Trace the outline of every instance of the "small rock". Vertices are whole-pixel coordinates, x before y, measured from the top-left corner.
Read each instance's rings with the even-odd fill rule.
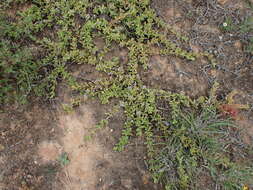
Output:
[[[190,44],[191,48],[194,53],[198,53],[202,51],[201,49],[202,48],[198,46],[193,44]]]
[[[242,43],[240,41],[236,41],[234,44],[235,48],[240,51],[242,50]]]
[[[212,77],[217,77],[218,73],[217,74],[217,70],[213,69],[209,71],[211,72],[210,73]]]
[[[144,175],[143,177],[142,175],[142,180],[145,185],[149,183],[149,179],[150,179],[149,175]]]
[[[85,103],[88,99],[88,95],[84,94],[83,96],[83,100]]]
[[[121,182],[122,185],[126,188],[130,190],[134,189],[133,188],[133,183],[131,179],[122,179]]]
[[[219,3],[222,5],[226,4],[229,0],[218,0],[218,4]]]
[[[31,180],[32,176],[33,175],[28,174],[27,177],[28,178],[30,178]]]
[[[3,151],[5,148],[1,143],[0,146],[0,151]]]

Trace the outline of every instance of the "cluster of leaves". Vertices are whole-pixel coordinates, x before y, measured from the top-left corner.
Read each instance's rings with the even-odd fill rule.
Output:
[[[20,103],[25,103],[29,95],[43,96],[47,98],[51,98],[55,96],[55,91],[57,83],[60,78],[69,79],[71,78],[65,68],[66,61],[62,61],[62,50],[67,44],[63,43],[64,39],[59,38],[63,35],[60,31],[56,42],[49,41],[50,39],[41,37],[46,30],[51,31],[54,21],[52,13],[43,1],[36,1],[24,4],[26,1],[13,1],[1,2],[0,11],[0,27],[1,31],[0,38],[1,39],[0,46],[0,81],[1,85],[0,90],[0,104],[14,101],[18,101]],[[17,6],[24,7],[24,10],[18,10],[12,14],[12,5]]]
[[[30,49],[27,47],[23,47],[19,44],[10,39],[11,38],[17,39],[17,38],[22,36],[23,32],[21,27],[19,31],[17,26],[13,24],[7,23],[9,21],[2,15],[0,15],[0,26],[1,32],[0,36],[1,40],[0,45],[0,71],[1,69],[0,78],[0,84],[1,82],[0,91],[0,103],[5,102],[9,96],[10,91],[15,95],[16,94],[15,90],[16,86],[19,86],[18,90],[25,96],[29,93],[32,87],[32,81],[39,75],[36,75],[37,66],[34,59],[32,57]]]
[[[50,98],[54,97],[58,81],[64,79],[75,93],[86,94],[99,98],[102,104],[107,104],[112,99],[117,99],[126,116],[121,138],[114,150],[122,151],[132,136],[145,136],[148,152],[150,168],[156,181],[167,184],[167,188],[190,189],[193,169],[203,165],[215,168],[210,172],[217,176],[216,168],[226,164],[227,168],[217,171],[224,175],[230,170],[230,161],[216,154],[212,157],[208,157],[210,146],[216,147],[216,139],[212,139],[207,133],[214,134],[224,129],[225,125],[216,117],[214,107],[209,108],[202,105],[201,113],[196,111],[201,104],[195,103],[187,97],[183,95],[149,88],[144,85],[138,71],[149,67],[149,57],[158,54],[165,56],[172,55],[186,60],[193,61],[201,56],[205,56],[213,63],[213,57],[205,53],[198,54],[184,50],[167,37],[171,34],[179,40],[187,44],[187,38],[176,32],[170,27],[157,17],[148,0],[57,0],[53,1],[35,0],[10,0],[5,2],[1,11],[6,11],[13,6],[25,6],[14,21],[1,15],[0,28],[4,31],[1,35],[0,56],[0,79],[1,83],[0,96],[2,102],[12,95],[25,98],[33,94]],[[72,76],[70,71],[70,67],[78,64],[90,64],[98,71],[104,74],[102,78],[86,82],[82,82]],[[170,116],[164,117],[157,105],[160,99],[166,100],[171,107]],[[127,61],[123,61],[117,56],[108,58],[107,54],[116,49],[128,51]],[[79,99],[71,101],[71,106],[63,106],[66,111],[71,112],[74,107],[80,105]],[[239,187],[243,182],[243,177],[232,183],[235,187]],[[176,172],[171,179],[166,166],[173,166],[169,171]],[[96,128],[100,128],[107,124],[107,120],[102,120]],[[96,44],[96,39],[101,39],[103,43],[103,48]],[[196,123],[199,119],[204,123],[200,130]],[[169,158],[169,164],[163,161],[162,156]],[[156,155],[163,147],[168,147],[161,154]],[[186,109],[181,107],[191,109],[192,114],[186,114]],[[161,142],[163,144],[157,147],[157,142]],[[173,152],[173,154],[168,154],[168,149]],[[231,125],[226,123],[227,128]],[[212,164],[213,160],[218,162]],[[225,159],[224,163],[221,159]]]

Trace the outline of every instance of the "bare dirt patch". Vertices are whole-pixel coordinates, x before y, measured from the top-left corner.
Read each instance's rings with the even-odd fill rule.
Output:
[[[6,109],[4,113],[1,113],[0,120],[0,144],[4,147],[0,152],[1,163],[0,161],[0,182],[3,190],[37,189],[51,189],[55,174],[58,168],[58,163],[50,163],[38,162],[36,157],[37,153],[37,148],[43,141],[53,141],[59,132],[55,127],[55,120],[53,111],[46,105],[37,106],[35,103],[33,106],[25,107],[17,109],[12,107]],[[46,153],[50,152],[44,152],[47,159],[52,158]]]
[[[66,167],[65,171],[70,179],[70,182],[68,183],[66,188],[73,189],[94,189],[95,186],[98,180],[94,168],[97,160],[99,156],[102,152],[101,148],[94,142],[84,143],[84,138],[86,133],[88,133],[87,129],[92,128],[95,124],[92,111],[88,107],[84,106],[85,107],[79,108],[83,110],[83,115],[78,116],[77,114],[61,115],[59,118],[59,125],[63,130],[65,135],[61,139],[63,146],[64,151],[67,153],[70,163]]]
[[[43,142],[39,144],[38,149],[38,154],[39,156],[42,160],[42,162],[46,162],[44,163],[55,161],[58,159],[61,153],[61,148],[59,144],[55,142],[47,141],[43,141]]]
[[[145,164],[145,150],[142,139],[134,139],[124,152],[112,152],[113,147],[117,142],[121,134],[121,128],[123,123],[124,117],[122,113],[118,113],[115,117],[111,119],[109,126],[98,131],[96,135],[89,140],[85,140],[85,136],[90,134],[91,131],[95,126],[103,117],[105,112],[110,110],[111,106],[104,106],[93,100],[89,101],[78,108],[73,112],[68,114],[62,110],[62,103],[70,101],[70,96],[65,93],[61,93],[63,100],[56,106],[58,111],[55,110],[53,115],[47,104],[47,110],[42,106],[31,107],[24,113],[11,112],[7,114],[1,114],[1,143],[4,148],[0,153],[0,166],[1,170],[0,177],[1,189],[6,190],[44,189],[89,190],[117,190],[121,189],[138,190],[146,189],[151,190],[160,189],[159,185],[154,185]],[[69,162],[62,166],[60,161],[62,153],[66,153]]]
[[[154,56],[150,58],[149,67],[150,69],[147,71],[142,71],[141,75],[145,82],[147,86],[151,86],[152,87],[166,90],[179,92],[183,92],[190,96],[204,95],[208,87],[208,83],[198,70],[199,69],[197,65],[193,63],[186,62],[183,60],[171,57]]]
[[[145,146],[137,145],[143,141],[140,139],[135,139],[132,145],[129,145],[126,150],[120,153],[112,151],[120,136],[124,117],[122,113],[118,113],[110,120],[109,125],[104,128],[97,131],[89,140],[85,138],[90,135],[96,124],[103,118],[105,113],[111,109],[112,105],[106,106],[101,104],[94,100],[89,100],[81,106],[77,108],[74,112],[67,114],[59,107],[58,117],[59,119],[58,126],[63,131],[63,135],[59,137],[59,141],[62,146],[63,151],[68,155],[69,163],[65,165],[62,171],[58,175],[58,181],[56,182],[55,187],[60,187],[64,189],[82,190],[122,190],[135,190],[148,189],[152,190],[159,189],[159,185],[154,185],[145,164]],[[60,90],[64,94],[62,103],[69,102],[70,95],[64,89]]]

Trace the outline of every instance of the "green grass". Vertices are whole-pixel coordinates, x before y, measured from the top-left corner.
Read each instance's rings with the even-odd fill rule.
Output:
[[[232,139],[234,127],[232,122],[221,118],[216,108],[218,104],[212,93],[209,99],[202,97],[197,100],[193,100],[182,94],[174,93],[152,88],[145,86],[139,74],[139,70],[147,70],[150,56],[155,55],[173,56],[184,60],[193,61],[205,56],[214,67],[216,58],[205,52],[197,54],[183,49],[173,42],[175,38],[185,44],[189,43],[187,37],[178,33],[159,18],[151,7],[149,0],[106,0],[58,0],[54,1],[34,0],[10,0],[1,2],[0,30],[4,31],[0,35],[1,40],[0,45],[0,83],[0,100],[2,104],[15,102],[24,103],[32,97],[52,98],[56,97],[56,89],[59,82],[65,82],[74,93],[98,98],[102,104],[107,104],[114,100],[118,101],[118,107],[124,111],[125,120],[121,137],[113,150],[122,151],[132,138],[139,136],[144,136],[149,160],[149,167],[155,182],[164,184],[167,189],[198,189],[198,176],[202,172],[211,179],[211,183],[225,189],[239,189],[248,184],[247,179],[252,173],[252,166],[246,163],[234,161],[227,152],[234,154],[234,149],[227,150],[225,146],[230,145],[236,148],[238,142]],[[71,75],[70,69],[83,64],[93,65],[94,70],[104,73],[104,77],[90,82],[81,82]],[[118,56],[106,58],[109,52],[121,48],[127,50],[128,63],[122,63]],[[18,12],[14,20],[4,12],[13,7],[27,7]],[[68,105],[63,105],[64,111],[71,112],[75,106],[81,105],[81,99],[77,98]],[[157,105],[161,101],[170,107],[168,116],[164,114]],[[96,126],[92,134],[107,124],[110,117],[109,115]],[[104,40],[104,46],[100,49],[94,41],[98,38]],[[248,153],[247,148],[237,151]],[[63,155],[62,162],[66,162],[67,157]],[[172,34],[173,40],[169,38]]]
[[[249,156],[249,147],[244,146],[240,138],[240,129],[234,124],[232,120],[224,119],[217,111],[216,106],[207,101],[198,105],[193,109],[194,106],[187,106],[181,103],[176,106],[171,106],[172,111],[168,116],[168,120],[165,120],[168,127],[168,131],[164,131],[163,135],[159,136],[159,140],[157,144],[157,155],[151,162],[155,180],[162,181],[166,184],[166,190],[189,189],[213,189],[216,187],[220,189],[242,189],[243,185],[252,185],[253,170],[251,162],[246,160],[245,157]],[[171,104],[170,99],[168,104]]]

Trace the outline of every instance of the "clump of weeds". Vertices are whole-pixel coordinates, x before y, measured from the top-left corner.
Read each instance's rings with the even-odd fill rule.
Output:
[[[201,97],[194,101],[189,100],[185,101],[185,96],[179,96],[175,99],[167,99],[170,106],[166,108],[171,110],[164,121],[167,128],[159,137],[155,146],[157,150],[157,154],[154,158],[150,160],[155,180],[162,181],[166,184],[165,189],[171,190],[178,189],[239,189],[252,187],[253,170],[251,161],[246,158],[252,157],[252,149],[242,141],[240,128],[234,124],[233,120],[226,117],[217,109],[217,101],[211,98],[205,98]]]

